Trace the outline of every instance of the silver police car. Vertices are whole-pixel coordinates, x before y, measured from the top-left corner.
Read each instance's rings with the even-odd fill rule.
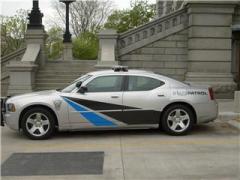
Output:
[[[128,129],[142,129],[159,128],[171,135],[183,135],[189,132],[195,124],[211,122],[217,117],[218,111],[217,103],[214,98],[213,91],[210,87],[202,87],[194,86],[169,78],[165,76],[142,70],[129,70],[125,67],[118,66],[110,70],[91,72],[79,78],[62,90],[55,90],[29,93],[9,98],[3,102],[2,114],[4,121],[8,127],[17,131],[22,130],[30,139],[45,139],[51,137],[56,130],[63,131],[88,130]]]

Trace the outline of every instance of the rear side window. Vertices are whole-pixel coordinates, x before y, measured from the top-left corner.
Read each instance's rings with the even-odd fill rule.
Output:
[[[153,78],[141,76],[129,76],[128,84],[127,89],[127,91],[147,91],[152,90],[161,86],[165,83],[161,81]]]
[[[121,76],[101,76],[103,77],[98,77],[94,79],[90,82],[87,85],[88,92],[117,92],[122,90],[122,85],[123,77]]]

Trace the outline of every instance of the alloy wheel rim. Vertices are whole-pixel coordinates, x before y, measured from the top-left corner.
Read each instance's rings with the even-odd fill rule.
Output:
[[[50,127],[50,122],[47,116],[43,114],[38,112],[39,113],[34,113],[29,116],[26,122],[26,128],[29,133],[34,136],[41,136],[45,135],[48,131]]]
[[[177,132],[182,132],[186,130],[189,126],[190,122],[190,118],[188,114],[185,110],[181,109],[176,109],[172,111],[171,111],[168,116],[167,121],[168,126],[172,131]]]

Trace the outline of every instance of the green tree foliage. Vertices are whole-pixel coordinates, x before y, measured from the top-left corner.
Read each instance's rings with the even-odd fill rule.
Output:
[[[61,28],[57,27],[52,27],[52,28],[48,30],[47,34],[48,34],[47,42],[47,46],[48,58],[51,59],[55,59],[60,58],[60,56],[62,52],[63,48],[62,37],[63,32]]]
[[[0,16],[1,20],[1,56],[3,56],[15,51],[20,48],[25,46],[24,35],[26,31],[27,23],[27,16],[28,12],[25,10],[18,10],[15,16]]]
[[[85,33],[81,33],[80,36],[79,36],[73,40],[73,56],[78,59],[90,60],[94,60],[97,59],[99,42],[98,43],[98,38],[96,34],[89,32],[83,32]]]
[[[105,28],[112,29],[116,29],[119,33],[127,31],[127,30],[135,28],[148,22],[155,16],[155,10],[154,6],[148,3],[147,0],[134,0],[136,1],[131,1],[131,9],[127,10],[118,10],[114,11],[112,15],[109,16],[107,21],[104,26]]]

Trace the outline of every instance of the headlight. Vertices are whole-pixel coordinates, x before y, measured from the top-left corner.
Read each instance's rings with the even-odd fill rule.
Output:
[[[15,112],[16,110],[15,105],[13,103],[9,103],[8,105],[7,103],[7,111],[11,112]]]

